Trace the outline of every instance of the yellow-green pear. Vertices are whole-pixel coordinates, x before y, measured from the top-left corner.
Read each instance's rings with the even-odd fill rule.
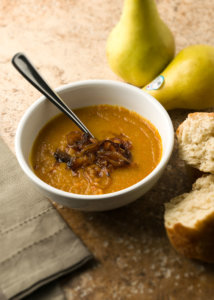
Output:
[[[118,23],[109,35],[107,42],[107,59],[112,70],[120,77],[128,83],[141,87],[148,83],[164,69],[174,56],[174,38],[171,32],[164,22],[161,20],[154,0],[125,0],[121,17]]]
[[[214,47],[207,45],[192,45],[180,51],[177,55],[161,74],[152,82],[143,88],[147,92],[153,96],[168,110],[178,108],[192,109],[196,110],[214,107]]]

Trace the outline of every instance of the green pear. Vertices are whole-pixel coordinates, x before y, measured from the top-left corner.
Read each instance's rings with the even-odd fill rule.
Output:
[[[178,108],[192,109],[196,110],[214,107],[214,47],[207,45],[194,45],[186,48],[179,52],[177,55],[161,74],[152,82],[142,89],[153,96],[168,110]]]
[[[154,0],[125,0],[122,14],[119,22],[109,35],[107,42],[107,58],[110,66],[116,74],[128,83],[141,87],[148,83],[158,75],[174,57],[174,38],[171,32],[164,22],[161,20]]]

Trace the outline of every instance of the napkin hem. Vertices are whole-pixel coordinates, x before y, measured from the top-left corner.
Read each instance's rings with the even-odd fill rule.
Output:
[[[90,253],[88,256],[84,258],[79,262],[72,266],[63,270],[61,270],[55,274],[51,275],[50,276],[45,278],[46,279],[39,280],[29,287],[16,295],[10,298],[12,300],[19,300],[29,295],[33,292],[37,290],[41,287],[48,283],[61,277],[69,273],[74,271],[79,268],[85,264],[94,257]],[[5,300],[8,298],[6,298],[1,299],[0,297],[0,300]],[[1,297],[1,293],[0,295]],[[4,297],[4,294],[3,295]]]
[[[52,206],[49,207],[39,213],[35,215],[33,215],[30,217],[26,219],[22,222],[18,223],[15,225],[10,227],[5,230],[0,231],[0,234],[3,235],[7,234],[15,230],[20,227],[21,227],[25,225],[33,220],[34,220],[49,212],[50,210],[54,210],[55,208]]]

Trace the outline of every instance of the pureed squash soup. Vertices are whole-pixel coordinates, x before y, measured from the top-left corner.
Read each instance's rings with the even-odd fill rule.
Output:
[[[56,188],[72,193],[89,195],[104,194],[114,192],[128,187],[138,182],[147,176],[157,165],[161,159],[162,151],[162,144],[160,135],[154,125],[135,112],[129,110],[123,107],[108,105],[97,105],[73,110],[77,115],[97,139],[93,139],[81,132],[73,122],[63,114],[56,116],[45,125],[39,133],[34,143],[30,157],[31,164],[36,175],[43,181]]]

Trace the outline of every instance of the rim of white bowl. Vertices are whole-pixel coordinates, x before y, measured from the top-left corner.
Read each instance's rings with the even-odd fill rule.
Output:
[[[75,198],[81,200],[94,200],[110,198],[120,195],[128,193],[135,189],[137,189],[143,184],[147,182],[159,172],[160,172],[168,162],[170,158],[173,149],[174,143],[174,129],[170,118],[167,112],[160,102],[150,95],[139,88],[123,82],[111,80],[99,79],[93,79],[87,80],[78,81],[59,86],[55,90],[58,92],[62,92],[66,89],[82,86],[99,85],[105,84],[110,86],[114,85],[131,89],[136,92],[144,94],[148,99],[149,101],[153,102],[160,111],[164,116],[167,121],[168,125],[168,129],[170,138],[164,153],[162,156],[160,161],[156,167],[144,178],[138,182],[124,189],[115,192],[98,195],[91,195],[77,194],[65,191],[55,188],[41,180],[33,171],[26,162],[20,146],[21,137],[23,128],[27,119],[34,109],[42,102],[46,100],[46,96],[42,96],[38,99],[26,110],[19,123],[17,129],[15,137],[15,150],[18,161],[22,169],[30,179],[42,188],[47,191],[55,194],[59,196],[67,197],[69,199]]]

